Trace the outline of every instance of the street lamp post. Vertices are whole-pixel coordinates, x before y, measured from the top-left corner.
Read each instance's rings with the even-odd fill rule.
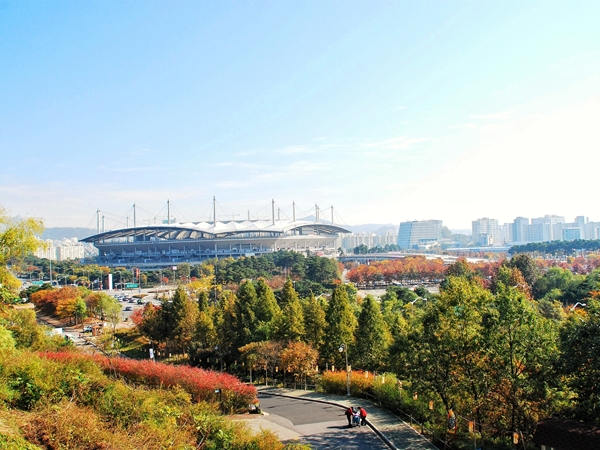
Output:
[[[414,317],[414,305],[416,301],[421,300],[425,300],[425,301],[427,300],[421,297],[417,297],[417,298],[410,302],[411,306],[411,317]]]
[[[350,389],[350,373],[349,369],[348,360],[347,346],[345,343],[341,343],[343,344],[340,344],[339,351],[345,353],[346,373],[346,380],[347,394],[345,394],[349,397],[351,396]]]
[[[586,303],[578,302],[574,304],[570,309],[572,311],[573,311],[578,307],[576,306],[586,307],[587,305]]]
[[[71,272],[71,276],[76,277],[75,274],[75,272],[73,268],[66,268],[64,272],[65,274],[65,285],[67,284],[66,281],[67,280],[69,279],[68,275],[70,270]],[[70,282],[69,284],[71,284]]]

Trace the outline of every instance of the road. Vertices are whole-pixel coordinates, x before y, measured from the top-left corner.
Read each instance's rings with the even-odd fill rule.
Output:
[[[332,450],[336,449],[359,450],[387,450],[388,448],[368,426],[348,429],[346,417],[342,408],[336,406],[304,400],[270,395],[259,392],[259,398],[262,409],[267,415],[246,420],[251,427],[257,430],[261,428],[274,431],[283,441],[296,440],[310,444],[315,450]]]

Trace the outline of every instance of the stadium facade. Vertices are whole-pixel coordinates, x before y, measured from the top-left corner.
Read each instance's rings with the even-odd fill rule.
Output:
[[[213,258],[256,256],[280,250],[290,250],[320,255],[335,254],[339,241],[339,234],[351,232],[341,226],[318,222],[318,217],[316,222],[305,221],[263,220],[242,220],[178,223],[174,223],[124,228],[98,233],[81,240],[95,246],[98,250],[97,264],[109,266],[137,267],[143,270],[187,262],[194,264]]]

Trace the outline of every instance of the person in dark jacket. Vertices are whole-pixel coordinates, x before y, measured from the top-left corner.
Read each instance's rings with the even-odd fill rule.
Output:
[[[350,406],[345,412],[346,418],[347,416],[348,423],[348,427],[352,427],[352,423],[351,423],[353,412],[352,408]]]
[[[365,409],[363,407],[359,407],[359,411],[361,420],[361,426],[365,426],[366,424],[367,413]]]

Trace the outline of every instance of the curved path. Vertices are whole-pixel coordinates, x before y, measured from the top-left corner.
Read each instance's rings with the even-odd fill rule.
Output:
[[[259,392],[258,396],[260,400],[262,410],[266,415],[252,417],[244,420],[255,430],[262,428],[270,430],[276,433],[282,441],[297,440],[304,443],[308,443],[316,450],[350,449],[355,450],[386,450],[390,448],[368,427],[357,427],[350,429],[347,425],[347,420],[343,410],[339,406],[331,405],[300,399],[270,395],[264,392]]]

